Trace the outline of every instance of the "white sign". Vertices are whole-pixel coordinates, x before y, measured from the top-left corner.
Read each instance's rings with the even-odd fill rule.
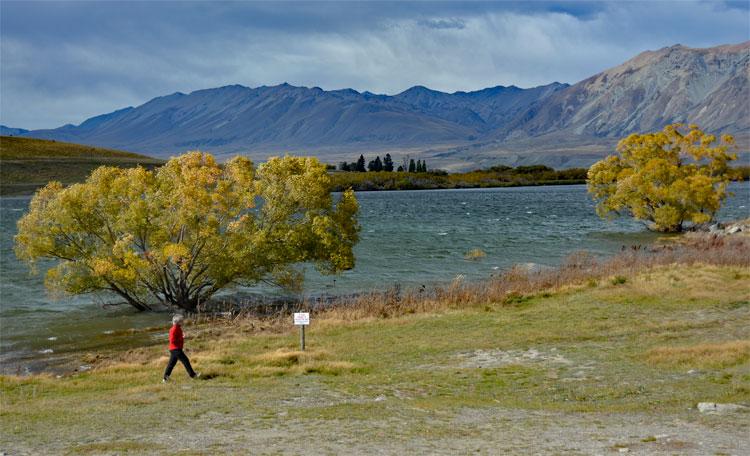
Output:
[[[294,325],[309,325],[310,317],[309,318],[309,313],[305,312],[306,313],[294,313]]]

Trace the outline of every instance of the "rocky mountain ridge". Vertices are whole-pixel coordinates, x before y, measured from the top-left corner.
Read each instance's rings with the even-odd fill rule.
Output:
[[[471,92],[444,93],[418,85],[396,95],[381,95],[349,89],[326,91],[316,87],[297,87],[287,84],[252,88],[236,85],[157,97],[138,107],[130,107],[92,118],[76,126],[71,124],[52,130],[16,131],[17,135],[59,140],[136,151],[164,157],[195,148],[223,155],[243,153],[259,161],[278,153],[314,154],[329,162],[363,153],[386,153],[427,158],[434,165],[456,170],[493,163],[519,164],[542,163],[557,166],[585,166],[611,151],[616,139],[632,132],[652,131],[674,122],[696,122],[708,131],[737,134],[744,150],[748,150],[746,138],[750,138],[750,42],[696,50],[679,45],[642,53],[631,60],[572,85],[557,83],[527,89],[499,86]]]

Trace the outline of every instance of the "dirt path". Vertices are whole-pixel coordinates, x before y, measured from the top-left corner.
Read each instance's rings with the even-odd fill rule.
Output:
[[[750,414],[702,415],[693,409],[679,416],[659,416],[640,414],[580,414],[486,408],[464,408],[454,413],[414,409],[408,403],[392,397],[376,399],[389,403],[390,416],[383,419],[309,419],[289,418],[296,408],[312,405],[301,403],[279,403],[277,415],[259,415],[251,411],[244,413],[227,413],[209,412],[192,419],[176,418],[174,428],[145,430],[139,435],[125,435],[105,441],[92,435],[71,443],[61,436],[52,447],[32,448],[5,441],[3,450],[5,455],[30,455],[72,453],[95,454],[217,454],[347,454],[370,455],[434,454],[445,455],[468,454],[583,454],[587,455],[625,453],[648,455],[676,454],[685,455],[725,454],[732,455],[750,455]],[[342,400],[341,405],[351,404],[351,400]]]

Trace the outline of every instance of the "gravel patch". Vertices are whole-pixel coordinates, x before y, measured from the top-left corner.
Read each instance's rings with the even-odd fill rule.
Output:
[[[544,352],[532,348],[524,351],[520,350],[476,350],[460,353],[455,356],[456,363],[450,367],[471,368],[494,368],[517,364],[523,364],[572,365],[573,362],[560,354],[554,349]]]

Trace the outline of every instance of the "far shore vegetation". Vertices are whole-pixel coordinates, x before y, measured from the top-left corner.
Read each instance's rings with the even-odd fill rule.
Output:
[[[585,184],[587,168],[576,168],[557,170],[544,165],[533,165],[514,167],[497,165],[488,168],[459,173],[451,173],[441,170],[415,171],[386,171],[348,172],[336,171],[332,173],[332,183],[335,191],[351,188],[357,191],[399,190],[459,189],[464,188],[486,188],[520,186]]]
[[[481,188],[551,185],[579,185],[587,183],[587,168],[573,168],[556,170],[544,165],[526,165],[515,167],[500,164],[486,168],[454,173],[428,167],[426,160],[408,159],[397,165],[387,153],[378,167],[378,156],[367,162],[364,156],[353,162],[326,165],[331,177],[332,191],[340,192],[350,188],[357,191],[413,190]],[[148,169],[153,169],[162,165],[167,161],[134,153],[49,140],[4,136],[0,138],[0,196],[30,195],[53,179],[66,185],[84,181],[93,170],[102,165],[124,167],[142,166]],[[730,179],[734,181],[750,181],[750,166],[737,166],[729,169]]]

